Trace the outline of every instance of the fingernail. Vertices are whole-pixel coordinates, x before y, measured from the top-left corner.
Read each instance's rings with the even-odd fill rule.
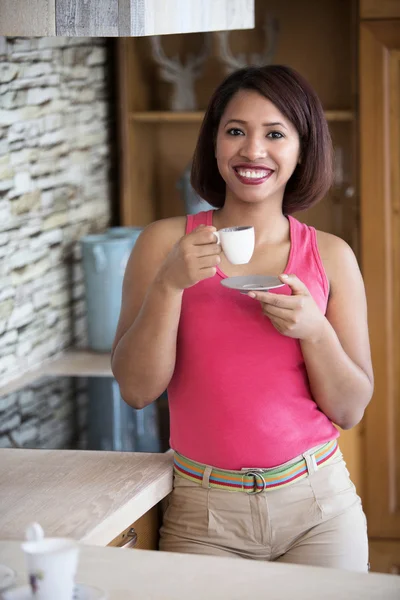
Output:
[[[256,294],[254,292],[250,292],[249,291],[248,296],[252,298],[256,298]]]
[[[288,279],[289,275],[287,274],[282,274],[281,277],[285,279]]]

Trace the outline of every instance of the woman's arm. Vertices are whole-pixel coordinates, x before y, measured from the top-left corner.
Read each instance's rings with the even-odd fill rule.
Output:
[[[156,277],[160,266],[175,243],[184,233],[184,219],[169,219],[153,223],[144,230],[137,241],[126,268],[123,287],[121,312],[112,351],[112,371],[119,385],[122,397],[127,403],[136,408],[142,408],[159,397],[166,388],[172,376],[175,365],[177,331],[180,315],[183,290],[176,290],[165,284],[163,280]]]
[[[167,387],[175,370],[177,335],[181,310],[183,291],[202,280],[214,276],[220,259],[221,248],[216,242],[215,227],[201,225],[195,230],[185,236],[185,217],[157,221],[145,229],[137,241],[127,266],[124,279],[121,312],[112,352],[112,371],[119,384],[122,397],[129,404],[137,408],[142,408],[156,399]]]
[[[320,252],[330,283],[330,293],[326,315],[322,314],[304,283],[294,275],[280,276],[282,281],[288,284],[292,290],[292,296],[258,292],[248,294],[261,302],[263,312],[269,318],[276,329],[284,335],[299,339],[314,400],[322,411],[335,423],[345,430],[356,425],[361,419],[373,393],[373,380],[367,320],[367,310],[364,286],[356,258],[350,247],[341,239],[331,235],[318,232],[318,241]]]
[[[367,317],[367,304],[363,281],[357,261],[351,248],[340,238],[318,232],[318,242],[321,255],[330,283],[330,293],[326,315],[319,335],[305,339],[300,341],[313,396],[321,409],[331,420],[344,429],[348,429],[356,425],[361,419],[373,393],[374,380],[371,359]]]

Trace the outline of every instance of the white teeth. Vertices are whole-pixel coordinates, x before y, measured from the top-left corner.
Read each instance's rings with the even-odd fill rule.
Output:
[[[257,179],[265,177],[268,175],[268,171],[264,170],[251,170],[237,169],[238,174],[243,177]]]

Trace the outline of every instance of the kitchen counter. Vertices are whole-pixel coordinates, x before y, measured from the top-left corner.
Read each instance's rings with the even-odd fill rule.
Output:
[[[0,540],[18,540],[24,538],[26,525],[34,521],[39,522],[43,528],[46,536],[66,536],[91,545],[105,546],[172,491],[173,455],[172,451],[162,454],[61,450],[0,449]]]
[[[134,551],[108,547],[104,548],[83,545],[81,551],[76,581],[100,588],[108,592],[108,600],[188,600],[236,600],[262,598],[274,600],[348,600],[398,600],[400,596],[400,577],[394,575],[372,574],[363,574],[324,568],[264,562],[241,559],[179,554],[138,550]],[[0,562],[8,565],[16,570],[18,575],[17,585],[25,585],[27,581],[23,554],[19,542],[0,542]]]

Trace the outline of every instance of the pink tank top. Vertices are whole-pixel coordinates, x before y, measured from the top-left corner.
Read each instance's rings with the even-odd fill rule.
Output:
[[[219,268],[215,276],[201,282],[184,291],[177,343],[176,367],[168,389],[170,412],[170,447],[193,460],[219,468],[237,470],[247,467],[274,467],[291,459],[311,448],[337,438],[339,432],[324,413],[319,409],[312,396],[299,340],[280,334],[262,313],[259,302],[245,295],[220,285],[225,275]],[[325,315],[328,298],[328,281],[318,252],[315,229],[289,216],[291,248],[285,272],[295,274],[305,283],[320,309]],[[187,234],[200,224],[212,225],[212,211],[187,216]],[[274,293],[290,295],[291,291],[288,285],[274,290]]]

